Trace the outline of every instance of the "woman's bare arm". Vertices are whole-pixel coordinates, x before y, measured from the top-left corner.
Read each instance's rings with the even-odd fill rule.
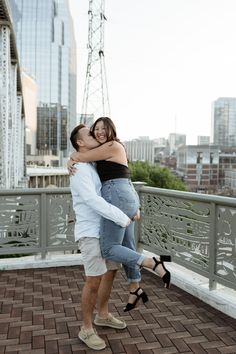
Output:
[[[75,152],[70,155],[70,158],[75,161],[84,162],[95,161],[104,160],[108,160],[120,163],[120,159],[121,155],[123,158],[123,150],[124,150],[123,146],[119,143],[115,141],[111,142],[108,142],[103,144],[96,148],[90,150],[86,152]]]

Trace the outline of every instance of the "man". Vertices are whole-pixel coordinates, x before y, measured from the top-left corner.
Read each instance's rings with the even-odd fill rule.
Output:
[[[83,261],[86,279],[82,292],[82,309],[83,323],[79,332],[78,337],[89,347],[96,350],[103,350],[106,346],[105,341],[97,335],[96,331],[93,327],[92,318],[94,309],[97,301],[98,313],[95,317],[94,323],[99,326],[106,326],[119,329],[126,329],[126,322],[116,318],[108,312],[108,302],[112,288],[114,278],[119,265],[108,261],[107,262],[102,258],[99,243],[99,230],[101,217],[107,218],[113,221],[122,227],[128,226],[131,221],[121,210],[106,202],[101,196],[101,183],[95,167],[92,163],[78,163],[75,174],[70,176],[70,184],[73,201],[73,207],[76,215],[75,234],[75,239],[79,242],[79,246]],[[85,152],[100,145],[90,134],[89,130],[85,125],[81,124],[72,131],[70,139],[73,146],[77,151]]]

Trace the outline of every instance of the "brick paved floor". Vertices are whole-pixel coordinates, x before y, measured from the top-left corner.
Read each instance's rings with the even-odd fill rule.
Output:
[[[142,284],[149,297],[149,302],[128,313],[122,311],[127,299],[127,284],[123,273],[119,273],[115,281],[110,304],[110,312],[126,320],[128,326],[124,331],[99,327],[97,332],[106,340],[107,348],[100,352],[106,354],[110,353],[129,354],[141,354],[202,353],[236,353],[236,320],[223,314],[173,285],[170,290],[164,289],[162,281],[156,276],[146,270],[142,270],[143,279]],[[0,271],[0,354],[21,354],[25,353],[44,354],[95,353],[88,349],[77,337],[78,329],[81,324],[81,310],[80,299],[83,282],[83,268],[79,266],[54,268]]]

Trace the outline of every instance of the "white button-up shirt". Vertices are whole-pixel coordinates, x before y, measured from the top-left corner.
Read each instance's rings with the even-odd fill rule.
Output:
[[[75,241],[82,237],[94,237],[99,238],[99,233],[101,217],[108,218],[122,227],[126,227],[130,221],[129,217],[116,207],[105,201],[105,199],[101,197],[101,182],[97,173],[96,169],[92,163],[86,163],[84,162],[75,164],[76,170],[76,174],[70,177],[70,185],[73,201],[73,207],[76,215],[75,232]]]

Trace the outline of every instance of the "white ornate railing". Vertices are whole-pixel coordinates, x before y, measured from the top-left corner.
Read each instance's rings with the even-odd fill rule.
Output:
[[[146,187],[140,187],[139,191],[141,202],[141,213],[142,217],[138,230],[139,244],[145,249],[158,254],[171,254],[174,261],[199,274],[206,276],[209,280],[209,285],[210,289],[215,289],[217,283],[236,289],[236,202],[235,198],[222,197],[216,196]]]
[[[74,216],[70,191],[68,188],[60,188],[56,189],[32,189],[0,191],[0,255],[23,254],[35,254],[40,253],[43,259],[48,251],[57,251],[74,250],[78,248],[74,241]]]
[[[236,200],[231,198],[206,195],[147,187],[139,184],[134,184],[140,196],[141,206],[141,219],[136,228],[136,235],[139,247],[157,254],[171,254],[174,262],[208,278],[210,289],[214,289],[217,282],[235,290],[236,288]],[[77,250],[77,245],[74,241],[74,216],[71,197],[69,188],[58,188],[56,189],[33,189],[0,191],[0,255],[31,254],[40,254],[43,259],[48,252],[56,251]]]

